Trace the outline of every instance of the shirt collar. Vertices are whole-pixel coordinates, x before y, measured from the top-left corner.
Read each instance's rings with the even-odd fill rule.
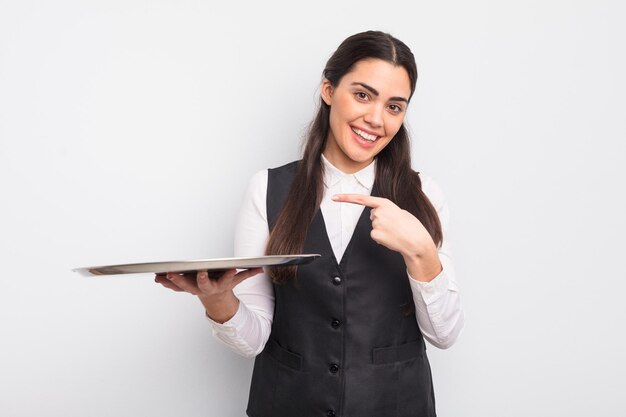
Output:
[[[330,163],[322,153],[321,157],[324,169],[324,183],[327,188],[335,185],[344,178],[352,176],[357,180],[359,184],[371,192],[375,178],[376,158],[368,166],[353,174],[347,174],[343,172]]]

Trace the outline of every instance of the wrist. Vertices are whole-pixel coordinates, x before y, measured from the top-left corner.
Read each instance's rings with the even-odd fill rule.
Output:
[[[409,274],[415,281],[429,282],[433,280],[443,269],[437,253],[435,250],[434,253],[430,252],[422,254],[404,254],[402,255]]]
[[[200,296],[198,297],[203,305],[207,316],[214,321],[221,324],[231,319],[236,313],[239,307],[239,301],[231,290],[230,294],[222,295]]]

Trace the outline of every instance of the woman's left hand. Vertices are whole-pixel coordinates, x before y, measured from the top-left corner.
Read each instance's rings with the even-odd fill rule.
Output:
[[[409,212],[402,209],[388,199],[358,194],[336,194],[332,199],[337,202],[343,202],[363,205],[371,208],[370,218],[372,222],[371,238],[376,242],[392,250],[399,252],[403,257],[412,277],[418,280],[429,281],[442,270],[437,253],[437,248],[430,234],[419,220]]]

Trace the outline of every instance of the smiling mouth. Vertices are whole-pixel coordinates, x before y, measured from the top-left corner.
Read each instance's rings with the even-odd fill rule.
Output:
[[[357,128],[351,127],[351,130],[361,138],[369,142],[375,142],[380,136],[373,135],[363,131]]]

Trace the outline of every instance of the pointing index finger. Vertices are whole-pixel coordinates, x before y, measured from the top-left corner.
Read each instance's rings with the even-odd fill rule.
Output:
[[[367,195],[357,194],[337,194],[332,197],[332,201],[340,202],[344,202],[349,203],[358,204],[369,207],[374,208],[381,206],[384,199],[379,197],[375,197]]]

